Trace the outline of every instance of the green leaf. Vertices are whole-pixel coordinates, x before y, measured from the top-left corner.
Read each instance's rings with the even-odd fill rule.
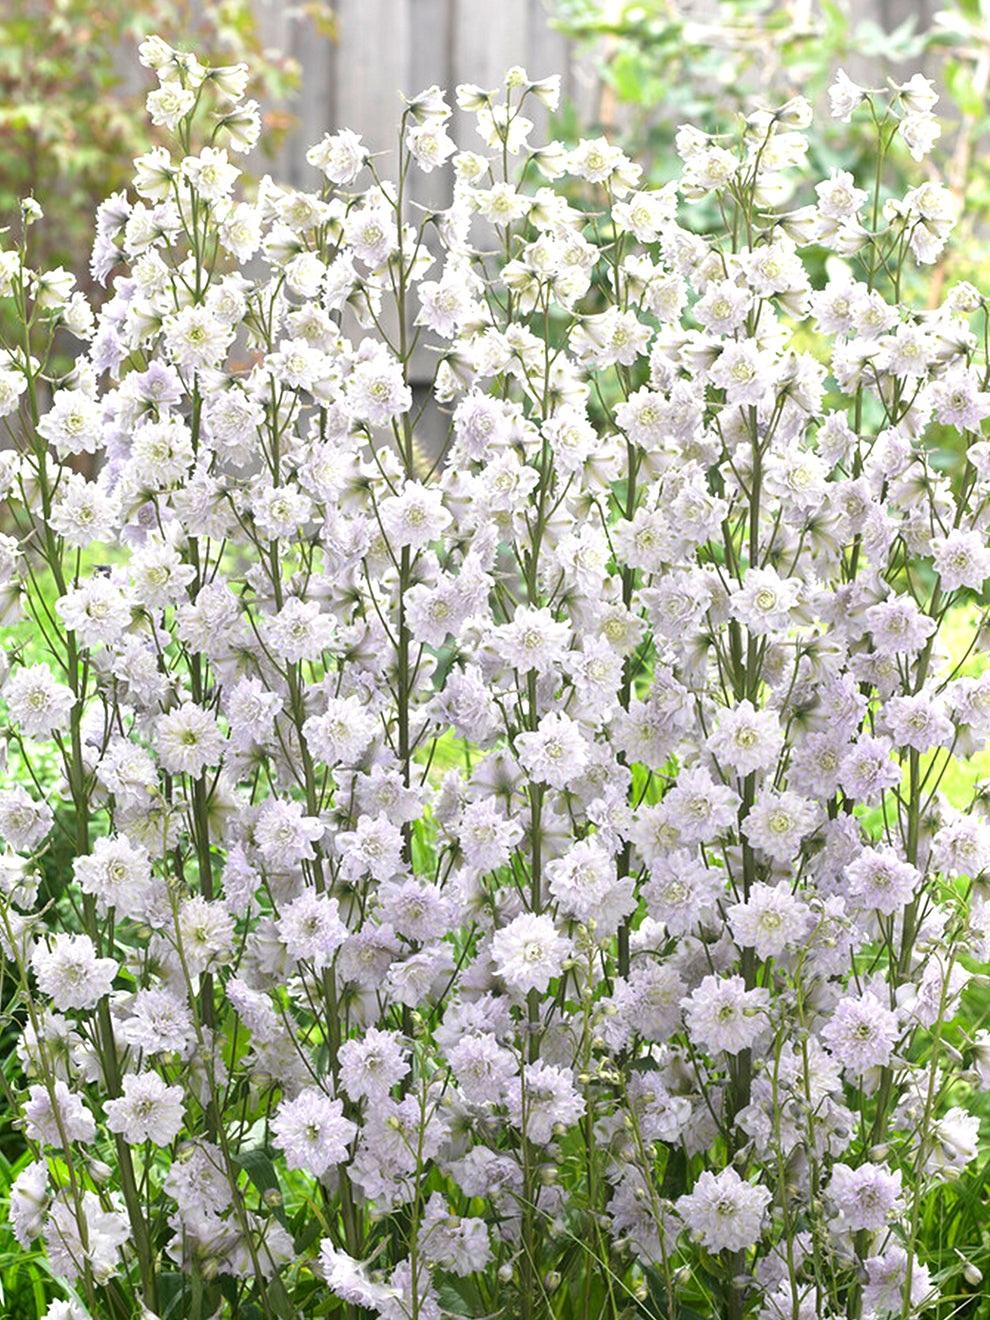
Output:
[[[687,1158],[684,1150],[678,1147],[671,1150],[667,1162],[660,1190],[661,1198],[675,1199],[687,1190]]]
[[[469,1317],[472,1313],[467,1300],[461,1296],[451,1281],[444,1280],[438,1283],[436,1287],[437,1297],[444,1311],[452,1315]]]
[[[282,1190],[278,1176],[271,1159],[263,1149],[255,1149],[242,1151],[234,1155],[234,1162],[246,1172],[250,1181],[265,1200],[266,1193],[277,1193],[278,1203],[270,1207],[278,1220],[288,1231],[288,1223],[282,1201]]]
[[[978,119],[984,111],[984,98],[976,89],[969,69],[955,61],[948,61],[945,66],[945,78],[947,87],[951,96],[965,116]]]
[[[320,1221],[309,1212],[308,1207],[303,1207],[301,1215],[296,1217],[295,1222],[298,1226],[294,1234],[293,1241],[294,1252],[298,1256],[304,1255],[307,1251],[320,1237],[323,1231]],[[300,1216],[303,1221],[299,1224]]]
[[[667,1304],[667,1289],[663,1273],[655,1267],[647,1267],[645,1271],[646,1280],[649,1291],[649,1304],[640,1306],[640,1314],[655,1317],[659,1320],[666,1320],[669,1315]],[[681,1302],[677,1305],[676,1314],[679,1320],[709,1320],[709,1317],[704,1316],[690,1306]]]
[[[290,1296],[282,1280],[277,1274],[266,1281],[266,1291],[269,1303],[281,1320],[298,1320],[298,1314],[292,1303]]]
[[[189,1291],[189,1281],[186,1275],[180,1272],[165,1271],[159,1275],[157,1283],[157,1296],[158,1310],[161,1320],[169,1320],[184,1313],[183,1303]]]

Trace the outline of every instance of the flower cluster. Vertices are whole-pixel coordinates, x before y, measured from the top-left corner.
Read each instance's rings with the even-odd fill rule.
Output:
[[[577,1257],[584,1316],[656,1289],[655,1308],[757,1318],[913,1315],[939,1286],[918,1229],[920,1209],[971,1166],[978,1148],[969,1095],[990,1085],[987,1043],[958,1020],[970,980],[990,955],[990,818],[939,792],[947,771],[990,739],[982,617],[964,656],[946,649],[944,624],[981,605],[990,565],[987,308],[977,289],[955,285],[936,308],[916,312],[899,293],[941,251],[955,222],[951,194],[931,180],[886,202],[837,170],[796,207],[811,109],[803,99],[751,115],[732,138],[682,129],[678,183],[643,190],[638,166],[605,139],[536,146],[531,105],[557,106],[558,80],[511,70],[501,91],[458,87],[477,151],[454,145],[447,97],[435,86],[406,101],[391,180],[353,132],[330,133],[310,151],[311,192],[263,182],[245,199],[235,158],[260,132],[243,68],[211,69],[151,38],[140,50],[160,82],[147,107],[178,141],[137,160],[133,190],[100,207],[91,269],[107,295],[93,307],[62,273],[31,270],[28,243],[0,255],[0,287],[25,335],[3,346],[0,405],[16,445],[0,454],[0,587],[15,658],[2,688],[11,758],[0,800],[0,942],[20,998],[21,1111],[31,1154],[11,1192],[12,1227],[74,1290],[49,1316],[184,1315],[327,1315],[327,1289],[347,1316],[550,1315]],[[840,78],[830,93],[839,118],[868,106],[888,150],[896,134],[919,159],[935,139],[934,92],[919,76],[882,97]],[[449,205],[424,215],[407,204],[410,170],[448,173]],[[38,886],[52,831],[69,834],[72,873]],[[80,347],[70,376],[52,377],[50,347],[70,335]],[[441,453],[425,452],[419,424],[427,409],[446,424]],[[412,377],[424,357],[436,365],[426,397]]]

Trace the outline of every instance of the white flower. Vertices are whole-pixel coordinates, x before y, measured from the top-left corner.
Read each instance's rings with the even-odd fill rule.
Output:
[[[206,768],[217,765],[223,753],[224,739],[213,713],[192,702],[187,701],[176,709],[161,716],[157,722],[155,744],[162,767],[171,774],[187,773],[194,778],[200,777]]]
[[[928,113],[932,111],[939,98],[934,89],[934,83],[919,72],[915,72],[906,83],[898,85],[901,101],[909,113],[916,114]]]
[[[769,771],[775,766],[783,747],[783,735],[776,712],[770,711],[758,711],[749,700],[744,700],[734,707],[720,712],[717,728],[707,739],[707,748],[720,764],[743,777],[754,771]]]
[[[225,149],[206,146],[198,156],[186,156],[181,163],[181,171],[193,186],[201,199],[212,202],[221,201],[229,195],[240,173],[239,169],[229,162]]]
[[[710,1052],[736,1054],[751,1047],[766,1028],[766,1010],[769,1004],[769,992],[761,988],[746,990],[743,977],[736,975],[720,978],[709,974],[702,980],[701,985],[682,1001],[686,1022],[692,1041]]]
[[[957,1106],[950,1109],[932,1125],[929,1168],[935,1172],[959,1171],[978,1156],[980,1119]]]
[[[238,101],[243,97],[250,79],[250,70],[248,64],[240,63],[235,65],[211,67],[204,72],[204,80],[215,89],[217,95],[231,101]]]
[[[341,1085],[352,1100],[374,1099],[386,1096],[411,1071],[406,1049],[398,1032],[369,1027],[363,1036],[343,1042],[338,1052]]]
[[[883,1165],[866,1163],[855,1169],[843,1163],[835,1163],[827,1195],[843,1216],[843,1227],[855,1232],[860,1230],[881,1231],[890,1220],[903,1211],[904,1203],[901,1193],[902,1173],[899,1168],[892,1173]]]
[[[343,1117],[343,1104],[315,1087],[307,1087],[295,1098],[280,1105],[271,1124],[275,1142],[285,1153],[289,1167],[304,1170],[320,1178],[333,1167],[347,1159],[349,1145],[357,1132],[356,1124]]]
[[[63,538],[67,545],[86,548],[97,542],[109,542],[115,532],[119,515],[117,501],[98,482],[88,481],[81,474],[71,473],[62,476],[56,498],[53,502],[49,522],[50,527]]]
[[[387,426],[412,407],[412,393],[404,378],[401,364],[380,355],[368,361],[359,363],[348,378],[346,389],[346,403],[353,416],[363,420],[376,427]]]
[[[190,564],[184,563],[178,550],[161,537],[150,536],[141,546],[134,548],[130,564],[131,581],[135,599],[153,610],[176,604],[185,597],[186,589],[196,576],[195,568]]]
[[[372,270],[377,270],[385,264],[396,248],[398,239],[396,225],[391,213],[382,203],[373,200],[351,211],[344,223],[344,237],[353,257]]]
[[[448,1048],[447,1055],[451,1068],[466,1098],[475,1104],[489,1104],[503,1099],[517,1080],[517,1064],[510,1051],[500,1045],[493,1033],[464,1034]]]
[[[119,969],[115,959],[98,957],[92,940],[85,934],[74,935],[62,933],[54,935],[49,946],[40,945],[35,948],[31,960],[37,983],[42,993],[50,997],[56,1009],[63,1011],[73,1009],[93,1009],[104,996],[108,994]]]
[[[588,747],[578,724],[567,715],[551,712],[541,718],[536,731],[520,733],[516,737],[516,749],[519,760],[533,781],[546,783],[557,789],[563,789],[581,774],[588,760]]]
[[[556,1126],[568,1127],[584,1114],[585,1102],[575,1088],[571,1068],[557,1067],[540,1060],[523,1066],[522,1086],[512,1086],[507,1101],[510,1118],[525,1133],[529,1140],[542,1144],[550,1143]]]
[[[852,81],[841,68],[828,90],[832,117],[849,123],[853,112],[866,98],[869,92]]]
[[[546,991],[552,979],[560,975],[564,962],[571,952],[571,942],[557,932],[551,916],[523,913],[496,932],[492,939],[491,952],[496,972],[511,989],[519,993],[525,993],[531,990]]]
[[[336,951],[348,937],[348,929],[340,918],[337,899],[308,890],[291,901],[283,910],[277,924],[279,936],[293,960],[308,960],[318,972],[329,966]]]
[[[17,1242],[26,1251],[31,1242],[43,1233],[48,1197],[47,1193],[49,1173],[47,1160],[35,1160],[24,1167],[10,1186],[10,1219]]]
[[[30,1086],[27,1100],[23,1106],[26,1136],[31,1140],[41,1142],[55,1149],[64,1149],[66,1143],[80,1142],[86,1144],[93,1141],[96,1131],[95,1121],[79,1095],[70,1091],[65,1081],[56,1079],[50,1090],[45,1084],[37,1083]]]
[[[310,148],[306,156],[308,163],[320,169],[331,183],[346,186],[353,183],[367,159],[367,152],[358,135],[350,130],[344,129],[334,135],[326,134],[320,143]]]
[[[2,693],[9,706],[11,718],[25,737],[45,738],[57,729],[63,729],[68,726],[70,714],[76,703],[76,696],[69,687],[56,681],[47,665],[42,663],[17,669],[11,676]]]
[[[487,798],[465,804],[456,829],[456,835],[468,865],[485,872],[494,870],[508,862],[513,850],[523,837],[523,828],[518,820],[507,818],[494,799]]]
[[[561,906],[561,910],[586,925],[592,921],[596,923],[598,937],[614,934],[620,922],[636,909],[637,899],[632,878],[618,879],[613,856],[595,839],[577,841],[563,856],[547,863],[546,870],[550,890]]]
[[[420,309],[415,319],[415,324],[427,326],[430,330],[446,338],[453,338],[475,308],[470,286],[464,278],[446,273],[441,281],[425,281],[420,284],[418,290]]]
[[[821,1031],[822,1038],[840,1064],[857,1074],[861,1074],[872,1068],[886,1065],[889,1061],[898,1036],[897,1018],[895,1013],[883,1005],[871,990],[859,995],[848,995],[839,1000],[830,1019]]]
[[[846,867],[845,874],[850,896],[856,905],[890,915],[899,911],[912,899],[922,880],[921,874],[914,866],[898,857],[892,848],[867,847]]]
[[[898,1245],[887,1245],[882,1255],[868,1257],[865,1262],[868,1280],[863,1289],[862,1298],[864,1308],[868,1314],[903,1316],[906,1310],[903,1296],[909,1258],[907,1252]],[[911,1263],[911,1279],[909,1299],[910,1313],[919,1314],[934,1302],[936,1294],[932,1286],[929,1268],[912,1258]]]
[[[204,371],[217,365],[227,350],[233,338],[234,330],[216,318],[203,306],[190,305],[165,318],[163,325],[165,342],[172,361],[184,372]]]
[[[15,784],[12,788],[0,790],[0,839],[4,840],[16,851],[32,849],[46,837],[54,820],[54,814],[47,802],[34,800],[22,784]]]
[[[419,550],[439,539],[452,522],[452,515],[443,505],[443,492],[408,480],[400,492],[381,501],[379,511],[382,526],[392,550],[405,548]]]
[[[267,541],[290,540],[298,537],[312,515],[313,505],[308,495],[292,484],[273,485],[260,482],[251,493],[251,510],[256,527]],[[307,612],[311,605],[307,603],[303,612]],[[291,611],[287,621],[293,617]]]
[[[499,655],[513,668],[524,674],[532,670],[542,673],[551,671],[562,659],[566,652],[571,629],[568,623],[554,619],[551,611],[545,608],[534,608],[520,605],[516,608],[513,621],[495,629],[494,638]]]
[[[138,990],[129,1006],[129,1014],[119,1028],[119,1038],[135,1048],[149,1054],[170,1053],[184,1053],[195,1039],[195,1030],[191,1013],[186,1002],[167,989],[149,988]]]
[[[399,1295],[397,1288],[371,1279],[367,1272],[367,1267],[336,1247],[331,1239],[323,1239],[320,1248],[320,1257],[327,1285],[334,1295],[353,1305],[371,1308],[381,1314],[384,1307],[392,1307]]]
[[[338,834],[336,842],[345,873],[355,880],[370,875],[379,882],[387,882],[399,871],[402,863],[403,841],[401,830],[390,821],[385,813],[373,817],[363,814],[359,816],[354,830]]]
[[[406,142],[411,154],[420,168],[427,174],[442,164],[457,150],[455,144],[448,136],[443,125],[432,123],[411,126],[407,131]]]
[[[763,792],[743,821],[743,831],[752,846],[765,852],[775,861],[792,862],[799,856],[802,842],[812,833],[819,823],[820,811],[818,805],[790,791],[776,792]]]
[[[105,1209],[97,1192],[85,1190],[79,1207],[65,1191],[53,1202],[46,1232],[46,1245],[49,1263],[55,1274],[74,1283],[86,1263],[93,1280],[100,1285],[105,1284],[120,1272],[122,1261],[121,1249],[131,1236],[127,1213],[119,1209]],[[48,1314],[55,1320],[77,1320],[71,1312],[53,1316],[54,1303]],[[81,1224],[85,1225],[85,1246],[83,1240]]]
[[[275,617],[264,621],[263,632],[268,647],[277,658],[292,663],[303,661],[317,661],[325,650],[329,649],[333,642],[336,629],[333,617],[323,612],[318,601],[306,601],[291,596]]]
[[[420,1226],[420,1250],[428,1263],[464,1277],[484,1268],[492,1257],[487,1224],[480,1217],[464,1218],[453,1213],[451,1207],[440,1193],[436,1192],[429,1197]]]
[[[128,1144],[141,1144],[147,1141],[158,1146],[168,1146],[173,1142],[182,1128],[184,1116],[182,1087],[169,1085],[155,1072],[127,1073],[123,1080],[121,1097],[105,1101],[106,1125],[110,1131],[121,1134]]]
[[[141,920],[146,916],[152,889],[152,872],[149,854],[145,848],[134,845],[123,835],[97,837],[89,855],[76,857],[73,862],[73,874],[83,892],[96,897],[98,910],[104,915],[112,908],[119,908],[119,915]]]
[[[639,359],[645,350],[651,335],[650,327],[642,322],[633,311],[623,312],[614,307],[605,313],[584,316],[572,332],[569,341],[571,350],[583,365],[600,369],[615,364],[631,365]]]
[[[167,417],[162,420],[144,423],[134,432],[129,460],[126,467],[127,480],[135,486],[155,490],[179,483],[187,477],[195,459],[191,431],[179,418]]]
[[[729,906],[726,914],[735,942],[741,948],[753,947],[759,959],[778,958],[789,948],[799,944],[809,933],[813,921],[809,907],[793,894],[789,885],[782,881],[774,887],[758,881],[753,884],[745,901]]]
[[[175,130],[181,120],[194,106],[196,99],[195,93],[191,89],[181,87],[178,83],[169,82],[147,94],[146,105],[152,123],[157,126]]]
[[[261,119],[260,108],[257,101],[250,100],[216,116],[218,124],[225,130],[230,148],[240,154],[250,152],[259,140],[261,129]]]
[[[245,202],[238,202],[222,219],[218,228],[218,237],[223,248],[241,264],[246,263],[258,250],[261,240],[261,217],[258,209]]]
[[[730,597],[730,609],[734,617],[756,636],[785,632],[796,619],[796,612],[803,595],[802,585],[796,578],[781,578],[773,568],[747,568],[742,586],[736,589]]]
[[[931,151],[941,134],[941,126],[935,116],[927,112],[906,114],[899,124],[899,131],[914,160],[921,161]]]
[[[0,417],[5,417],[16,411],[19,406],[20,397],[25,391],[27,387],[27,380],[22,372],[0,368]],[[43,434],[41,427],[44,421],[38,426],[38,434]]]
[[[721,831],[731,828],[736,824],[740,798],[732,788],[716,782],[704,768],[681,770],[674,786],[668,791],[661,804],[668,824],[676,833],[681,844],[713,841]]]
[[[180,903],[178,928],[184,965],[190,976],[195,976],[206,970],[211,963],[221,961],[229,955],[234,929],[233,919],[218,902],[210,902],[201,895],[193,895]]]
[[[894,744],[899,747],[911,747],[924,754],[934,747],[950,747],[955,736],[952,722],[948,715],[943,701],[928,689],[911,695],[891,697],[882,708],[883,722],[889,730]]]
[[[608,183],[614,195],[620,197],[637,185],[642,172],[641,167],[634,165],[617,145],[611,144],[603,136],[593,140],[582,139],[577,147],[570,152],[567,159],[568,172],[593,183]]]
[[[830,179],[815,185],[818,196],[818,209],[820,214],[835,220],[846,220],[855,215],[866,200],[868,195],[866,190],[856,187],[852,173],[833,168]]]
[[[378,721],[357,696],[329,698],[322,714],[310,716],[303,725],[303,733],[314,754],[328,765],[351,764],[358,760],[376,734]]]
[[[613,220],[618,228],[632,233],[640,242],[647,243],[654,242],[664,227],[674,220],[676,212],[676,193],[667,185],[660,189],[647,191],[637,191],[623,201],[617,202],[612,211]]]
[[[943,588],[948,591],[963,587],[979,592],[990,575],[990,551],[983,533],[953,529],[945,536],[934,536],[931,543],[934,570],[939,574]]]
[[[694,1235],[711,1251],[743,1251],[753,1246],[762,1234],[764,1214],[772,1199],[768,1188],[748,1183],[730,1166],[716,1175],[707,1170],[701,1173],[691,1193],[680,1197],[675,1206],[677,1212]]]
[[[55,602],[55,608],[67,628],[77,634],[81,646],[90,647],[117,642],[131,624],[131,602],[129,596],[117,585],[106,577],[95,576],[84,580],[78,587],[73,587]]]

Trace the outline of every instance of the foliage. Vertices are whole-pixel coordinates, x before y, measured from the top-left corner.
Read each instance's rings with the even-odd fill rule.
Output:
[[[777,104],[801,94],[819,106],[836,69],[853,61],[856,68],[867,67],[878,84],[890,73],[925,61],[944,87],[945,102],[939,118],[943,134],[925,163],[930,175],[949,185],[963,212],[961,237],[926,288],[934,306],[946,279],[985,279],[983,239],[990,221],[990,189],[985,161],[990,131],[990,7],[985,0],[953,0],[926,31],[910,16],[889,32],[852,0],[815,0],[779,4],[774,0],[721,0],[705,19],[686,14],[666,0],[627,0],[604,7],[599,0],[553,0],[554,24],[578,43],[584,58],[594,64],[604,84],[598,111],[602,127],[616,135],[656,182],[670,178],[677,168],[673,142],[677,126],[687,122],[713,132],[727,129],[752,104]],[[822,177],[837,165],[852,172],[859,183],[869,185],[875,168],[874,138],[865,120],[842,132],[823,115],[809,129],[809,162]],[[909,151],[902,147],[888,159],[886,179],[890,193],[903,192],[913,169]],[[560,121],[570,136],[583,130],[572,108]]]
[[[220,0],[198,5],[189,0],[100,0],[6,0],[0,15],[0,142],[3,152],[0,174],[0,225],[17,226],[23,197],[45,198],[52,215],[39,237],[37,259],[49,268],[62,265],[82,276],[90,241],[90,216],[107,193],[127,185],[133,158],[147,147],[148,135],[143,93],[129,57],[135,43],[152,30],[169,39],[191,42],[218,64],[251,61],[251,92],[268,107],[265,147],[273,152],[293,123],[283,106],[299,83],[296,62],[263,44],[254,10],[248,0]],[[296,21],[309,21],[326,35],[328,15],[322,4],[301,7]]]

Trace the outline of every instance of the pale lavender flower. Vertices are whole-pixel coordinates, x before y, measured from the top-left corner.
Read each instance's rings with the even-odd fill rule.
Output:
[[[568,716],[557,712],[551,712],[541,718],[536,730],[518,734],[515,741],[519,760],[533,781],[546,783],[557,789],[563,789],[581,774],[588,761],[588,749],[579,725]]]
[[[515,1125],[525,1132],[527,1138],[539,1144],[549,1143],[557,1126],[568,1128],[585,1112],[585,1101],[575,1088],[572,1069],[557,1067],[540,1060],[526,1065],[522,1068],[522,1085],[511,1089],[507,1098],[509,1115]]]
[[[149,1142],[163,1147],[171,1144],[183,1126],[183,1089],[178,1086],[169,1086],[155,1071],[137,1074],[129,1073],[123,1078],[123,1093],[119,1098],[106,1101],[104,1106],[107,1117],[107,1129],[120,1134],[129,1145]]]
[[[842,1226],[852,1231],[866,1230],[875,1232],[884,1228],[892,1218],[903,1212],[905,1205],[902,1195],[902,1171],[898,1169],[891,1173],[885,1165],[866,1163],[854,1169],[841,1162],[833,1166],[831,1180],[828,1187],[828,1196],[842,1216]]]
[[[678,1198],[675,1209],[691,1233],[711,1251],[745,1251],[754,1245],[762,1235],[764,1216],[772,1198],[768,1188],[746,1182],[733,1168],[727,1168],[716,1174],[706,1170],[701,1173],[691,1193]]]
[[[747,990],[742,976],[735,975],[720,977],[710,975],[704,977],[699,987],[682,1001],[686,1025],[693,1041],[702,1048],[714,1053],[736,1054],[751,1047],[766,1030],[770,993],[761,987]]]
[[[725,913],[735,942],[742,948],[752,947],[759,959],[778,958],[788,949],[802,942],[812,926],[812,915],[808,905],[796,897],[787,883],[782,881],[773,887],[758,881],[752,885],[745,901],[729,906]]]
[[[717,727],[707,740],[707,748],[720,764],[743,777],[756,770],[769,771],[776,763],[783,746],[783,734],[775,711],[758,711],[750,701],[746,700],[733,707],[720,712]]]
[[[524,993],[533,990],[545,992],[553,979],[561,974],[564,962],[571,952],[571,942],[557,931],[550,916],[523,913],[496,932],[492,939],[491,952],[496,972],[513,991]]]
[[[775,861],[792,863],[800,854],[802,843],[818,826],[821,812],[815,803],[787,790],[780,792],[769,791],[761,793],[753,807],[745,817],[742,828],[751,845],[763,851]]]
[[[315,1087],[308,1087],[293,1099],[281,1103],[272,1121],[272,1130],[276,1144],[284,1151],[290,1167],[304,1170],[319,1178],[334,1166],[346,1160],[349,1146],[357,1132],[357,1126],[343,1115],[343,1103]]]
[[[891,847],[867,847],[845,868],[845,876],[849,895],[856,906],[875,910],[885,915],[891,915],[899,911],[913,898],[921,883],[922,877],[917,868],[898,857]]]
[[[866,991],[859,995],[849,995],[840,999],[821,1032],[822,1038],[840,1064],[855,1074],[862,1074],[873,1068],[885,1066],[890,1060],[899,1035],[897,1016],[892,1010],[884,1006],[872,991]]]

